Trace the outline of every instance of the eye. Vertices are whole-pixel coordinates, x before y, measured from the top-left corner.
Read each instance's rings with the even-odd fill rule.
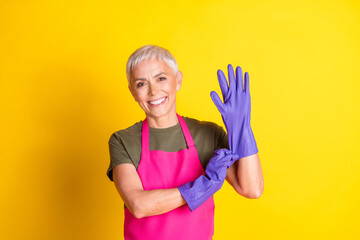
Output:
[[[140,82],[136,84],[136,87],[139,88],[145,85],[145,83],[144,82]]]
[[[166,77],[160,77],[159,80],[161,81],[166,80]]]

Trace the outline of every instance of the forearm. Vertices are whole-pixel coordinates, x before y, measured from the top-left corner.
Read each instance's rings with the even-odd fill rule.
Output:
[[[131,194],[130,199],[134,199],[131,202],[129,207],[135,217],[139,218],[156,215],[162,214],[168,212],[187,203],[182,196],[177,188],[172,188],[170,189],[144,190],[136,190]]]
[[[258,155],[259,154],[255,154],[250,156],[242,158],[238,163],[237,176],[240,188],[251,198],[259,198],[261,195],[263,191],[263,176],[260,161]]]
[[[242,158],[237,161],[228,169],[227,176],[228,181],[239,194],[245,197],[250,198],[259,198],[262,193],[264,188],[264,184],[262,170],[261,165],[258,154],[255,154],[250,156]]]
[[[135,168],[132,164],[120,164],[113,169],[113,175],[114,183],[116,187],[118,192],[125,204],[129,211],[137,218],[141,218],[143,217],[157,215],[168,212],[186,203],[184,199],[177,188],[166,189],[148,190],[144,190],[142,183],[137,172]]]

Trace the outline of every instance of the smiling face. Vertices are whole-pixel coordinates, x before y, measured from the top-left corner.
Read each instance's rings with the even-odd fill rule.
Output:
[[[172,125],[172,121],[177,120],[176,113],[176,92],[180,90],[182,79],[182,73],[179,71],[175,76],[173,69],[169,67],[166,63],[158,60],[155,58],[145,60],[137,64],[133,70],[129,88],[133,96],[145,113],[150,125],[150,121],[161,122],[163,126],[168,125]]]

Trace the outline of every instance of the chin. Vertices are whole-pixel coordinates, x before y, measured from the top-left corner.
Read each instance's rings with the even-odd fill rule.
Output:
[[[147,113],[146,116],[148,116],[152,118],[156,118],[155,119],[164,117],[170,114],[166,113]]]
[[[158,109],[157,107],[152,108],[154,109],[150,109],[147,107],[142,107],[142,108],[144,111],[146,116],[149,117],[156,119],[165,117],[170,116],[173,114],[176,115],[176,108],[174,105],[172,108],[168,108],[166,105],[161,107],[159,105]]]

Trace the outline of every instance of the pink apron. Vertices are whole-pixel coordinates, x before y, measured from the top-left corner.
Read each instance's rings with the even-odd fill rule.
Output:
[[[214,205],[213,196],[191,213],[186,204],[169,212],[159,215],[152,216],[139,219],[135,218],[126,207],[125,211],[124,236],[126,240],[193,240],[207,240],[212,239],[214,228]],[[140,164],[137,170],[143,185],[144,190],[163,189],[174,188],[188,182],[196,179],[205,173],[199,159],[192,137],[186,124],[182,117],[177,114],[188,148],[175,152],[166,152],[158,150],[153,151],[149,151],[149,127],[146,118],[143,122],[142,131],[142,151]]]

